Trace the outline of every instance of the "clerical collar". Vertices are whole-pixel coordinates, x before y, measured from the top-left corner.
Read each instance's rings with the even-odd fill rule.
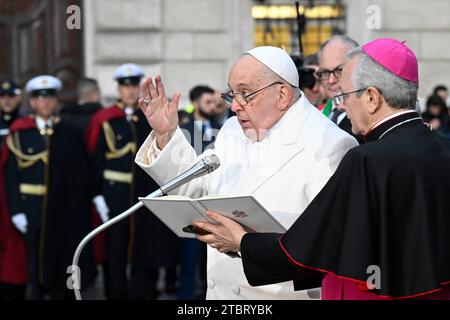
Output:
[[[364,137],[365,142],[370,142],[378,140],[382,138],[387,134],[392,131],[400,127],[420,124],[424,123],[422,119],[416,111],[413,110],[409,110],[396,113],[382,120],[375,125]]]

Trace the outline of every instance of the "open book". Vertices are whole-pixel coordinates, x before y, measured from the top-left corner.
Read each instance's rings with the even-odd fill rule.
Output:
[[[194,220],[211,221],[206,214],[208,210],[217,212],[257,232],[263,232],[284,233],[286,229],[252,196],[224,197],[226,196],[208,196],[196,199],[192,199],[184,196],[173,196],[171,195],[158,198],[148,198],[142,197],[138,199],[176,234],[180,237],[185,238],[195,238],[195,234],[184,231]]]

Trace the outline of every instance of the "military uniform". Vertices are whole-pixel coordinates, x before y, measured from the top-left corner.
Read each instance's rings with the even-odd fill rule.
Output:
[[[14,121],[19,118],[19,114],[18,110],[16,110],[11,113],[8,113],[0,112],[0,148],[2,147],[6,137],[9,133],[9,128]]]
[[[87,132],[87,145],[90,156],[92,170],[96,183],[96,194],[104,197],[106,203],[109,210],[109,218],[113,218],[124,211],[137,202],[138,196],[145,196],[160,187],[152,180],[148,178],[134,163],[135,154],[137,149],[144,141],[151,129],[144,115],[137,105],[127,106],[119,100],[115,105],[101,110],[95,114],[90,123]],[[131,259],[133,275],[149,267],[157,271],[158,266],[175,265],[173,254],[178,239],[162,223],[145,209],[141,209],[132,216],[118,223],[106,231],[105,292],[107,299],[123,299],[128,297],[126,272],[127,262]],[[120,85],[138,85],[143,73],[139,66],[132,64],[126,64],[117,69],[115,76]],[[145,293],[135,293],[151,290],[147,287],[143,288],[144,284],[149,279],[135,281],[133,276],[130,298],[145,298]],[[151,287],[156,288],[156,276]]]
[[[2,147],[6,138],[9,133],[9,129],[13,122],[19,118],[19,106],[20,100],[18,100],[12,111],[11,109],[7,111],[4,107],[2,103],[0,103],[0,151]],[[16,300],[23,300],[25,297],[25,283],[0,283],[0,300],[7,300],[11,299]],[[21,95],[21,91],[15,82],[7,80],[5,80],[0,83],[0,97],[8,96],[12,98]]]
[[[39,299],[49,294],[52,299],[70,298],[73,294],[68,291],[66,285],[67,275],[66,270],[71,263],[73,254],[77,245],[90,229],[88,189],[90,185],[86,154],[83,145],[83,139],[78,130],[54,116],[45,120],[38,115],[33,115],[17,120],[12,126],[2,152],[2,169],[4,176],[5,204],[2,214],[3,223],[12,221],[16,229],[9,228],[8,232],[15,235],[4,239],[3,248],[10,248],[9,252],[4,253],[4,268],[0,268],[0,276],[7,279],[29,278],[32,290],[32,298]],[[40,76],[29,81],[27,89],[33,97],[56,95],[56,91],[61,88],[61,83],[56,78],[49,76]],[[93,267],[92,252],[88,246],[79,265],[82,271],[82,288],[93,280]],[[18,252],[16,248],[24,248],[20,241],[24,241],[26,248],[26,258],[17,259]],[[23,268],[23,261],[27,261],[27,267]],[[17,229],[22,233],[18,238]],[[5,219],[6,214],[12,219]]]
[[[0,104],[0,150],[2,146],[6,137],[9,133],[9,128],[14,121],[19,117],[19,113],[18,106],[15,106],[15,109],[10,112],[6,112],[5,110],[2,110],[2,106]],[[19,96],[21,93],[21,91],[16,84],[12,81],[5,80],[0,83],[0,96]]]

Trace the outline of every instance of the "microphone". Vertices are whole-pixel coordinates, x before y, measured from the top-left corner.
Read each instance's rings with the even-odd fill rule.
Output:
[[[220,166],[220,161],[216,154],[212,154],[202,158],[189,169],[171,180],[161,187],[146,197],[147,198],[153,198],[160,197],[192,180],[212,172]],[[87,235],[83,239],[79,244],[74,254],[72,265],[67,268],[67,273],[71,274],[67,282],[71,281],[70,285],[73,289],[77,300],[81,300],[80,287],[80,271],[78,265],[79,258],[83,249],[88,242],[98,234],[108,228],[127,217],[142,207],[144,203],[140,202],[137,203],[127,210],[108,221],[102,224]]]
[[[159,189],[162,193],[161,195],[165,194],[196,178],[210,173],[217,169],[220,165],[220,161],[216,154],[212,154],[199,160],[198,162],[185,172],[174,178],[167,183]],[[148,197],[152,197],[153,193]],[[158,198],[158,195],[154,196]]]

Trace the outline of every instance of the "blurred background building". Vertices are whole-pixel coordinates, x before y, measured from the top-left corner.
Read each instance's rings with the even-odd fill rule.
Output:
[[[105,104],[113,101],[116,96],[116,85],[112,78],[113,72],[118,65],[127,62],[134,62],[143,66],[148,75],[162,74],[167,84],[167,93],[171,95],[178,89],[183,93],[183,103],[187,103],[187,94],[192,85],[202,83],[221,89],[226,87],[228,69],[240,53],[254,46],[268,44],[283,47],[290,53],[299,53],[297,12],[293,1],[286,0],[71,0],[0,0],[0,77],[12,78],[23,84],[34,75],[45,73],[54,74],[65,83],[63,100],[68,101],[75,99],[74,90],[77,79],[84,75],[98,79],[103,92]],[[450,1],[446,0],[305,0],[300,2],[300,13],[307,19],[302,37],[305,55],[317,51],[321,43],[333,34],[346,34],[363,43],[378,37],[386,36],[404,40],[417,53],[420,64],[420,96],[427,96],[436,84],[450,85],[450,52],[447,48],[450,41]],[[67,13],[67,8],[73,4],[80,8],[81,28],[72,30],[67,27],[67,20],[73,13]]]

